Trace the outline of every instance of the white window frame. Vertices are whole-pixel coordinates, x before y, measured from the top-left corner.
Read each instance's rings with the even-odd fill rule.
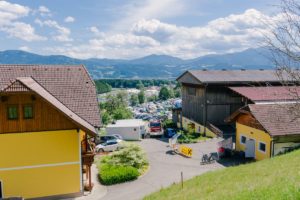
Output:
[[[266,150],[267,146],[266,143],[261,141],[259,141],[258,144],[258,151],[262,153],[266,154],[267,148]],[[264,144],[265,146],[265,151],[262,151],[260,148],[260,144]]]
[[[242,145],[246,145],[246,142],[248,138],[244,135],[240,135],[240,144]],[[242,137],[245,137],[246,139],[245,143],[242,143]]]

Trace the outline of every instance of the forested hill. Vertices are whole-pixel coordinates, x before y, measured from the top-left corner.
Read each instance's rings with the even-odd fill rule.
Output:
[[[45,56],[17,50],[9,50],[0,52],[0,63],[3,64],[84,64],[87,68],[94,79],[118,78],[125,79],[174,79],[187,70],[192,69],[229,69],[268,69],[274,67],[268,58],[268,53],[263,49],[249,49],[241,52],[219,55],[208,55],[193,59],[186,60],[166,55],[152,55],[137,59],[132,60],[110,59],[78,59],[60,55]]]

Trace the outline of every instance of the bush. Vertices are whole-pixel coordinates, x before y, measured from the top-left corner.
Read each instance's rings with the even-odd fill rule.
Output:
[[[193,134],[187,133],[182,133],[182,134],[178,139],[178,143],[197,143],[200,136],[201,136],[200,133],[191,133]]]
[[[137,179],[139,175],[139,173],[137,169],[131,166],[113,166],[105,164],[101,164],[103,165],[100,165],[99,173],[99,177],[102,184],[106,185],[110,185],[120,183]]]
[[[177,128],[176,122],[175,124],[172,120],[168,119],[163,122],[163,127],[164,129],[169,128]]]
[[[140,146],[133,144],[127,144],[129,145],[125,145],[120,151],[117,151],[113,153],[109,156],[104,157],[101,162],[112,166],[131,166],[138,169],[139,170],[143,168],[144,166],[148,165],[148,162],[145,154],[140,147]]]
[[[110,185],[124,182],[134,180],[147,168],[148,162],[145,154],[139,146],[135,144],[128,144],[123,146],[121,150],[115,152],[110,155],[104,156],[102,158],[98,164],[99,173],[99,177],[101,182],[106,185]]]

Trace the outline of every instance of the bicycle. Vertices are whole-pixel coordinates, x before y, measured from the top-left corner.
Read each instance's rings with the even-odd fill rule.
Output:
[[[217,159],[217,157],[213,154],[215,153],[211,153],[207,154],[203,154],[202,158],[201,159],[200,165],[201,163],[201,165],[214,163]]]

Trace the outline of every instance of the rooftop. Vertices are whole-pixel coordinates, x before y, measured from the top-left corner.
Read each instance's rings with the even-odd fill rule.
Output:
[[[8,87],[20,77],[30,77],[47,91],[50,95],[54,97],[62,104],[81,118],[83,119],[91,125],[95,127],[101,126],[99,110],[96,94],[96,89],[94,83],[84,66],[80,65],[6,65],[0,65],[0,92]]]
[[[299,104],[250,104],[249,107],[251,113],[271,136],[294,135],[300,134],[300,125],[299,127],[300,121],[300,114],[299,110],[300,106]]]
[[[279,82],[279,79],[277,75],[275,70],[247,70],[241,69],[243,70],[193,70],[187,71],[179,77],[178,76],[177,80],[184,83],[186,81],[183,77],[187,75],[190,75],[190,79],[195,79],[199,84],[204,83],[242,83],[246,82],[249,83],[270,82]]]
[[[294,101],[299,100],[300,94],[300,87],[298,86],[271,86],[269,87],[229,87],[230,89],[239,94],[252,101],[256,103],[261,102],[266,102],[270,101],[272,102],[276,102],[283,101],[281,102],[290,101]]]

